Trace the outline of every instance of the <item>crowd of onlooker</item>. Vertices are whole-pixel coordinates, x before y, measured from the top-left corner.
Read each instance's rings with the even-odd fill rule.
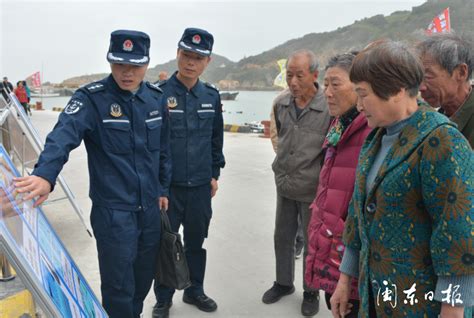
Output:
[[[287,89],[274,100],[271,117],[271,135],[276,154],[272,167],[275,174],[277,201],[274,239],[276,260],[276,279],[272,287],[264,293],[262,301],[269,305],[294,292],[294,243],[300,216],[305,230],[304,291],[301,312],[304,316],[314,316],[319,310],[319,289],[324,291],[327,305],[335,317],[469,317],[474,303],[474,159],[474,96],[470,82],[474,65],[474,51],[471,42],[453,34],[443,34],[429,37],[415,46],[388,40],[375,41],[361,51],[334,55],[325,66],[324,83],[318,84],[318,62],[313,52],[302,50],[292,53],[287,60]]]
[[[4,76],[1,84],[2,86],[1,88],[5,89],[8,93],[13,92],[22,106],[26,114],[31,116],[32,114],[31,109],[29,103],[31,99],[31,93],[30,89],[25,80],[18,81],[15,88],[14,88],[12,83],[8,81],[8,77]]]

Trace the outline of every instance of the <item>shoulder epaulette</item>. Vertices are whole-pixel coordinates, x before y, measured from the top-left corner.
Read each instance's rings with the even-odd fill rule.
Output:
[[[150,82],[146,82],[147,86],[152,89],[161,93],[163,93],[162,89],[156,84],[154,84]]]
[[[219,92],[219,89],[214,85],[210,83],[206,82],[203,83],[208,87],[213,89],[218,92]]]
[[[98,82],[94,82],[87,85],[84,87],[86,88],[88,92],[93,93],[99,92],[105,90],[105,88],[104,84]]]
[[[155,85],[158,85],[156,86],[161,87],[167,84],[168,80],[161,80],[155,83]]]

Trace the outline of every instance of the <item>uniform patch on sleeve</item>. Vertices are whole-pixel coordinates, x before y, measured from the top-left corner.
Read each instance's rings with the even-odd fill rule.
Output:
[[[81,101],[77,99],[71,99],[64,109],[64,113],[70,115],[75,114],[81,110],[84,106],[84,103]]]

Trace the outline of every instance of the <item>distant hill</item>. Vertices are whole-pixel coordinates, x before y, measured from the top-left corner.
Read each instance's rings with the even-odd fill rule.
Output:
[[[202,77],[202,79],[211,83],[216,83],[223,79],[225,79],[228,74],[236,71],[235,66],[236,68],[237,63],[233,62],[226,58],[217,54],[212,54],[212,60]],[[160,71],[166,71],[171,76],[177,69],[176,59],[174,59],[166,63],[157,65],[148,69],[146,75],[145,79],[152,82],[156,82],[158,79],[158,75]],[[74,77],[63,81],[60,85],[61,86],[76,88],[88,83],[99,80],[108,75],[107,73],[99,73],[97,74],[93,74]]]
[[[233,62],[226,58],[217,54],[212,54],[212,59],[205,72],[202,76],[202,79],[211,83],[216,83],[223,79],[229,74],[237,71],[236,67],[237,63]],[[175,59],[164,64],[160,64],[148,69],[146,76],[147,79],[153,81],[153,82],[158,80],[158,73],[161,71],[167,71],[170,77],[177,69],[177,63]]]
[[[213,53],[213,59],[201,78],[207,81],[218,84],[222,89],[245,89],[256,90],[273,89],[273,81],[279,72],[276,61],[287,56],[293,51],[304,48],[311,50],[319,57],[322,69],[328,58],[335,54],[365,47],[369,42],[383,38],[413,42],[424,38],[424,30],[435,16],[441,12],[445,7],[450,7],[451,25],[452,29],[458,34],[474,39],[474,0],[429,0],[423,4],[412,8],[412,11],[397,11],[388,16],[378,15],[357,21],[350,25],[342,27],[330,32],[318,33],[311,33],[297,39],[293,39],[258,55],[247,57],[237,62],[233,62],[224,57]],[[157,81],[159,71],[164,70],[171,74],[176,70],[176,60],[163,63],[149,69],[147,73],[147,80]],[[64,81],[63,85],[78,83],[84,84],[93,80],[101,78],[106,74],[97,74],[78,77]]]

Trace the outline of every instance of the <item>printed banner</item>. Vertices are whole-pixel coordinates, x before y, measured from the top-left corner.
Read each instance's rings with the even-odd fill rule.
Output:
[[[280,72],[274,80],[274,85],[279,87],[286,88],[287,88],[286,75],[286,64],[287,60],[285,59],[281,59],[277,61],[278,66],[279,64]]]
[[[427,35],[428,34],[445,33],[449,33],[451,30],[450,21],[449,8],[445,8],[442,13],[433,18],[432,22],[431,22],[426,30]]]

